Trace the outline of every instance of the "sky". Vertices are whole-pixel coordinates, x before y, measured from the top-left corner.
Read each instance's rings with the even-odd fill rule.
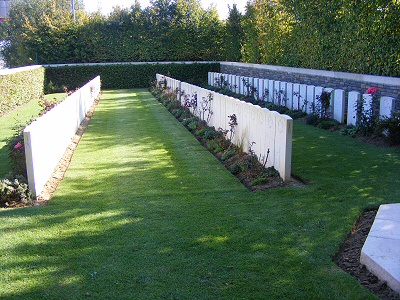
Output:
[[[106,15],[111,12],[113,7],[118,5],[123,8],[129,8],[133,3],[134,5],[135,0],[84,0],[85,7],[87,12],[91,12],[98,11],[99,6],[101,8],[101,12]],[[232,6],[235,3],[240,12],[244,13],[247,0],[201,0],[202,5],[204,9],[208,8],[212,3],[216,6],[221,19],[226,19],[228,15],[228,5]],[[148,6],[150,2],[149,0],[139,0],[142,8],[144,8]]]

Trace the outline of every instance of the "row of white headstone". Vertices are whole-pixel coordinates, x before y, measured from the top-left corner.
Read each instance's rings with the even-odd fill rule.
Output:
[[[157,82],[166,84],[167,91],[170,93],[178,91],[177,98],[183,107],[187,99],[197,97],[197,107],[189,107],[192,113],[212,126],[226,130],[230,129],[229,122],[229,116],[236,115],[238,125],[234,127],[234,131],[231,142],[240,147],[247,152],[250,148],[257,155],[258,159],[268,167],[272,166],[277,170],[284,181],[289,181],[291,174],[292,146],[293,120],[290,117],[246,102],[193,85],[165,76],[157,74]]]
[[[55,168],[70,144],[80,124],[91,107],[94,101],[99,96],[101,83],[99,75],[69,96],[51,110],[33,122],[23,130],[29,189],[34,197],[38,197],[41,193],[45,185],[50,178]]]
[[[357,104],[363,99],[363,109],[365,113],[370,113],[373,100],[373,94],[361,93],[357,91],[352,91],[348,93],[348,99],[346,107],[345,91],[341,89],[335,89],[318,86],[294,83],[258,78],[240,76],[213,72],[208,72],[208,83],[210,86],[226,88],[237,94],[248,96],[253,96],[256,100],[260,100],[273,103],[277,105],[284,106],[292,110],[301,110],[308,114],[312,112],[312,104],[316,105],[318,97],[325,91],[331,94],[329,111],[330,117],[341,123],[347,122],[347,125],[355,125],[357,121]],[[393,97],[382,96],[379,100],[380,102],[380,108],[379,115],[382,117],[391,117],[395,102]]]

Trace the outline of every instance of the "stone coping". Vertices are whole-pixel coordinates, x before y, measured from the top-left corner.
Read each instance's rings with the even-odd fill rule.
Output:
[[[25,71],[33,70],[34,69],[40,68],[43,66],[37,65],[31,65],[33,66],[28,66],[15,68],[9,69],[1,69],[0,72],[0,76],[13,74]]]
[[[400,203],[398,204],[393,204],[381,205],[376,216],[368,236],[362,249],[360,260],[361,264],[363,264],[374,274],[381,280],[386,281],[388,286],[398,293],[400,293]]]
[[[248,63],[228,62],[220,62],[221,65],[248,68],[261,69],[281,72],[301,74],[305,74],[309,75],[326,77],[331,78],[356,81],[360,82],[382,84],[387,85],[400,86],[400,78],[396,77],[379,76],[363,74],[332,71],[312,69],[289,67],[272,65],[252,64]]]

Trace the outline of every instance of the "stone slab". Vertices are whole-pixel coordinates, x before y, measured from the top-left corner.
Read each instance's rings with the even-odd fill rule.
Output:
[[[381,205],[361,252],[360,262],[365,265],[368,269],[380,279],[387,282],[388,286],[400,294],[400,204],[388,204],[386,205]]]

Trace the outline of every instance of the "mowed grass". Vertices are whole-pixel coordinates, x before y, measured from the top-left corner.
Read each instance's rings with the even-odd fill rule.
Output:
[[[92,299],[376,299],[373,295],[333,263],[332,259],[361,210],[400,200],[399,183],[400,154],[397,150],[373,147],[357,141],[295,122],[292,171],[311,183],[305,187],[280,188],[250,193],[160,104],[145,90],[117,90],[105,92],[77,149],[64,179],[48,206],[0,211],[0,299],[83,299],[90,295]]]
[[[2,178],[12,170],[11,164],[8,158],[7,140],[12,137],[15,133],[14,127],[17,125],[26,125],[29,120],[38,118],[38,115],[40,111],[39,100],[41,99],[37,99],[30,102],[17,109],[16,109],[1,117],[0,118],[0,178]],[[59,93],[53,94],[45,95],[45,99],[51,100],[55,97],[59,101],[67,96],[65,93]]]

